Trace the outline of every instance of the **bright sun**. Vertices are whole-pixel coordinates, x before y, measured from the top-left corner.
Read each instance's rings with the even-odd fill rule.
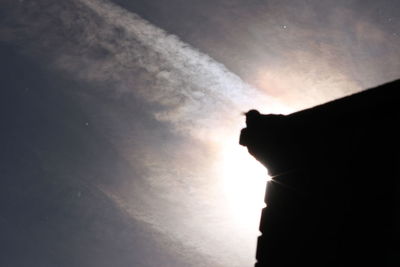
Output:
[[[266,183],[269,178],[266,168],[249,154],[246,148],[239,145],[237,142],[226,142],[223,148],[221,167],[223,179],[223,188],[231,212],[239,226],[242,228],[250,230],[258,229],[258,226],[261,210],[265,205],[263,201],[265,191]]]

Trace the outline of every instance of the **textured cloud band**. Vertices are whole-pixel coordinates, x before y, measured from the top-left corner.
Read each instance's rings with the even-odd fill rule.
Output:
[[[176,36],[169,34],[145,21],[137,15],[127,11],[107,1],[97,0],[72,0],[56,3],[50,1],[39,0],[28,3],[21,2],[14,13],[19,17],[18,22],[22,27],[7,29],[15,34],[13,38],[17,38],[31,49],[35,49],[39,56],[48,58],[56,67],[72,74],[79,79],[89,82],[107,84],[108,94],[112,93],[116,97],[126,94],[135,94],[154,106],[153,113],[158,120],[170,122],[174,125],[175,130],[189,132],[195,130],[198,134],[203,129],[219,126],[224,117],[229,121],[229,113],[237,115],[241,112],[255,106],[265,105],[272,111],[277,111],[280,107],[277,101],[268,97],[242,81],[239,77],[227,70],[223,65],[179,40]],[[39,15],[34,24],[30,23],[33,17]]]

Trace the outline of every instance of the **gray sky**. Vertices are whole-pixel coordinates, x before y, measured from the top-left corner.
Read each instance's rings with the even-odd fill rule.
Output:
[[[287,113],[318,104],[400,77],[400,7],[397,1],[231,1],[183,1],[71,0],[61,1],[39,0],[21,1],[0,0],[1,109],[0,156],[2,162],[0,188],[1,205],[0,232],[1,266],[253,266],[259,211],[262,205],[264,180],[259,177],[242,177],[243,168],[259,167],[238,144],[239,131],[243,124],[242,112],[255,107],[266,113]],[[255,175],[265,175],[261,169]]]

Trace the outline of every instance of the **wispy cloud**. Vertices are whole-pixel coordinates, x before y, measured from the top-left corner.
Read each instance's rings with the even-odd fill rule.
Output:
[[[231,235],[221,219],[221,212],[215,207],[218,193],[209,190],[215,190],[211,175],[204,179],[211,171],[199,173],[197,165],[205,165],[204,155],[197,155],[210,140],[219,141],[226,138],[227,133],[236,137],[239,133],[237,124],[243,120],[239,113],[255,106],[266,112],[284,112],[284,107],[275,99],[247,84],[221,64],[170,34],[152,25],[138,16],[107,1],[99,0],[70,0],[66,1],[36,0],[10,3],[7,7],[10,11],[1,24],[2,40],[18,45],[21,51],[61,73],[81,82],[78,90],[119,100],[132,97],[147,105],[146,112],[163,125],[159,132],[177,133],[185,138],[185,144],[176,145],[168,152],[158,150],[165,140],[142,136],[135,144],[130,143],[132,136],[137,137],[138,132],[134,126],[126,126],[115,106],[108,109],[100,106],[105,115],[98,111],[95,116],[107,119],[107,128],[111,127],[114,136],[109,136],[116,149],[127,158],[131,157],[139,142],[145,142],[145,151],[137,152],[134,164],[146,169],[146,181],[152,188],[156,187],[158,192],[142,192],[137,188],[125,194],[128,189],[101,187],[103,191],[123,209],[136,218],[150,223],[160,231],[182,241],[189,247],[193,247],[210,257],[217,254],[240,254],[244,244],[236,244],[240,238],[226,242],[226,246],[217,245],[225,238]],[[210,226],[199,223],[201,219],[211,221],[220,226],[219,237],[210,232]],[[173,205],[180,198],[187,200],[179,206]],[[169,137],[168,142],[178,142],[173,138]],[[143,206],[137,205],[138,199],[142,200]],[[141,120],[133,114],[132,120]],[[205,213],[205,207],[212,208]],[[190,185],[184,179],[190,179]],[[134,191],[137,195],[130,197]],[[243,265],[237,261],[237,266]]]
[[[30,46],[42,52],[56,67],[72,74],[79,79],[90,82],[107,83],[110,91],[116,96],[127,94],[134,94],[155,105],[153,112],[156,119],[174,124],[175,129],[181,132],[199,132],[203,129],[218,127],[224,118],[228,124],[229,114],[237,116],[240,112],[256,106],[267,106],[271,112],[282,111],[282,107],[276,100],[269,97],[244,82],[236,75],[230,72],[221,64],[170,34],[152,25],[138,16],[107,1],[97,0],[72,0],[61,3],[44,5],[48,1],[32,1],[38,5],[29,4],[32,10],[26,11],[22,2],[20,12],[31,17],[40,14],[38,25],[26,23],[21,35],[21,30],[15,31],[19,36],[26,36],[26,43],[33,37],[34,41]]]

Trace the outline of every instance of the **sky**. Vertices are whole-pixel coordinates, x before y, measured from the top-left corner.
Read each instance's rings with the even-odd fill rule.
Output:
[[[254,262],[258,223],[268,173],[238,143],[239,132],[244,125],[243,112],[255,107],[264,113],[286,114],[333,100],[400,77],[400,2],[393,0],[376,1],[258,0],[206,0],[200,1],[110,0],[0,0],[0,119],[0,175],[0,266],[174,266],[252,266]]]

